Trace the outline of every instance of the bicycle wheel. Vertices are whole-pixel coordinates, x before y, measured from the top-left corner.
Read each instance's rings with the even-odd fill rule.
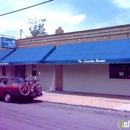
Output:
[[[39,84],[36,85],[36,90],[37,92],[41,92],[42,90],[42,86]]]
[[[25,85],[22,85],[19,87],[20,91],[21,94],[25,96],[29,94],[30,92],[30,86],[26,85],[28,84],[23,84]]]

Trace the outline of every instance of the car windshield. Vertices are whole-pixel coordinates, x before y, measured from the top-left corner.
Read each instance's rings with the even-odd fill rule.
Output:
[[[14,85],[18,85],[24,83],[26,81],[22,78],[11,78],[12,84]]]

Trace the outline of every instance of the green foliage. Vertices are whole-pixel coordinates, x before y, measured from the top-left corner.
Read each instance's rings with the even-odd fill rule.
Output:
[[[32,26],[29,28],[30,34],[31,32],[32,37],[40,36],[44,36],[48,34],[45,32],[44,24],[46,20],[46,19],[37,20],[37,18],[33,19],[30,19],[29,17],[29,22],[28,23]]]

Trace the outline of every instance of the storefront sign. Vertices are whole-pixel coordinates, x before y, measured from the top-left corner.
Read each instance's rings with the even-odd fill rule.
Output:
[[[9,48],[14,49],[18,46],[16,44],[16,39],[9,38],[1,37],[0,40],[0,44],[2,48]]]
[[[7,62],[0,62],[0,65],[9,65],[9,63]]]
[[[88,63],[105,63],[107,61],[103,59],[95,59],[93,60],[78,60],[78,63],[85,63],[83,64]]]

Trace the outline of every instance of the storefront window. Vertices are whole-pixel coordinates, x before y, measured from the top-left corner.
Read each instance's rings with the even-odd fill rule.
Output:
[[[16,76],[20,76],[20,66],[16,66],[16,70],[15,73],[16,71]]]
[[[32,65],[32,76],[36,76],[37,74],[37,69],[36,65]]]
[[[6,66],[2,66],[2,76],[6,76]]]
[[[25,66],[23,65],[19,65],[15,66],[15,75],[19,77],[24,77],[25,73]]]
[[[37,75],[36,72],[37,74],[36,70],[33,70],[32,72],[32,76],[36,76]]]
[[[110,78],[114,78],[125,79],[130,79],[130,64],[110,64],[109,67],[109,74]]]

